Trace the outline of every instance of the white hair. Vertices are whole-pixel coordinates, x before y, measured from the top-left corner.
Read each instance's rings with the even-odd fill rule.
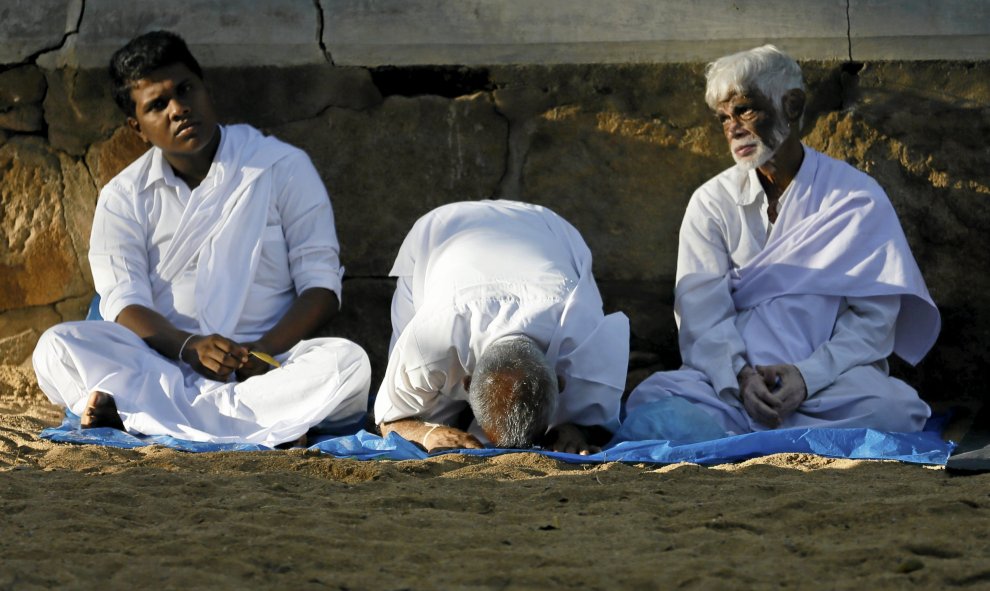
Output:
[[[771,44],[722,57],[706,66],[706,77],[707,81],[705,97],[706,102],[713,111],[719,104],[734,94],[757,90],[770,100],[777,109],[781,107],[783,97],[789,90],[796,89],[805,90],[801,69],[795,60]]]
[[[556,410],[558,391],[557,381],[544,353],[532,339],[518,335],[497,340],[488,346],[479,359],[469,389],[469,403],[477,423],[496,446],[502,447],[521,448],[531,447],[545,433]]]

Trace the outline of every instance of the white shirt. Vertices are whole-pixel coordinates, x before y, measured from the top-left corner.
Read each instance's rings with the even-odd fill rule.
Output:
[[[465,407],[468,397],[461,380],[472,373],[478,359],[489,343],[506,335],[525,334],[537,342],[564,383],[553,426],[567,422],[616,429],[628,358],[628,319],[620,313],[604,316],[600,295],[591,273],[591,254],[578,232],[559,216],[541,206],[505,201],[455,203],[436,209],[419,220],[405,239],[390,275],[400,278],[393,304],[393,344],[384,380],[374,405],[377,423],[413,417],[428,421],[449,423]]]
[[[159,149],[153,147],[103,188],[95,212],[89,257],[97,290],[101,297],[101,315],[113,321],[127,305],[140,305],[156,310],[180,330],[200,332],[195,295],[197,263],[195,258],[174,281],[165,281],[157,271],[162,254],[167,248],[185,210],[207,188],[214,185],[221,173],[232,174],[222,157],[227,138],[232,136],[221,126],[222,141],[210,170],[200,185],[191,191],[174,173]],[[233,334],[223,335],[236,340],[252,340],[261,336],[282,317],[299,293],[315,287],[330,289],[340,298],[342,273],[332,207],[324,185],[306,153],[292,148],[291,153],[262,174],[269,176],[274,192],[267,214],[258,266],[248,290],[247,298]]]
[[[745,364],[794,363],[802,373],[810,396],[833,383],[840,374],[857,365],[883,362],[901,344],[906,358],[913,362],[927,351],[938,331],[938,316],[886,196],[871,178],[847,165],[805,147],[805,158],[798,173],[781,198],[777,224],[771,227],[767,214],[767,199],[755,171],[745,172],[736,166],[705,183],[692,197],[681,225],[675,303],[683,363],[707,374],[718,394],[738,390],[737,375]],[[748,291],[763,291],[759,297],[740,302],[741,278],[761,272],[780,281],[749,280]],[[824,233],[831,237],[841,234],[842,240],[822,239],[813,234],[829,223],[842,227]],[[857,224],[866,219],[877,225],[878,231],[861,230]],[[922,315],[912,327],[907,317],[916,310]],[[772,300],[772,310],[752,304]]]

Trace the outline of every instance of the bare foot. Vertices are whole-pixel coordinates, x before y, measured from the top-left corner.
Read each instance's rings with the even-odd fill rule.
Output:
[[[80,425],[82,429],[97,428],[103,427],[124,430],[124,426],[119,416],[115,402],[110,394],[99,391],[93,391],[88,401],[87,405],[80,418]]]

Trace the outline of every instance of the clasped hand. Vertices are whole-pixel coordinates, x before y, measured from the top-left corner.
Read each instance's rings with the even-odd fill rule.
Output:
[[[771,428],[779,427],[790,415],[794,413],[807,397],[806,385],[800,372],[794,365],[781,364],[767,366],[745,367],[738,375],[740,398],[747,413],[756,421]]]
[[[265,351],[258,343],[240,344],[220,335],[196,335],[190,338],[181,352],[182,361],[186,362],[200,375],[218,381],[228,381],[233,374],[238,381],[267,372],[270,366],[249,353],[253,350]]]

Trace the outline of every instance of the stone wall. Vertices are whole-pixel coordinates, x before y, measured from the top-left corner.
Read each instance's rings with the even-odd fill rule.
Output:
[[[250,122],[309,152],[332,195],[346,271],[342,315],[329,330],[363,344],[372,356],[376,379],[383,372],[389,332],[390,264],[404,235],[417,217],[442,203],[503,196],[548,205],[566,217],[584,234],[595,256],[595,271],[609,308],[629,314],[633,331],[630,385],[657,368],[675,368],[679,362],[671,306],[677,230],[691,191],[732,162],[714,119],[703,103],[703,61],[631,63],[507,63],[499,65],[340,65],[311,48],[326,30],[303,31],[284,25],[284,30],[307,36],[293,64],[292,39],[283,35],[279,59],[255,66],[225,62],[219,49],[193,45],[211,52],[206,77],[225,120]],[[895,367],[931,401],[945,404],[982,397],[990,337],[990,279],[987,274],[990,243],[990,61],[905,61],[803,60],[811,101],[804,130],[806,143],[869,172],[888,190],[943,316],[944,329],[936,347],[919,368]],[[0,363],[25,364],[41,331],[56,322],[83,317],[93,289],[86,259],[89,229],[99,187],[147,147],[125,127],[109,96],[106,72],[89,64],[77,40],[102,38],[86,29],[79,1],[13,2],[23,8],[45,4],[69,29],[35,30],[38,38],[17,53],[0,43],[0,269]],[[86,2],[89,23],[120,2]],[[272,18],[276,29],[292,17],[291,11]],[[316,11],[313,3],[292,3],[300,11]],[[259,5],[278,7],[288,3],[270,0]]]

